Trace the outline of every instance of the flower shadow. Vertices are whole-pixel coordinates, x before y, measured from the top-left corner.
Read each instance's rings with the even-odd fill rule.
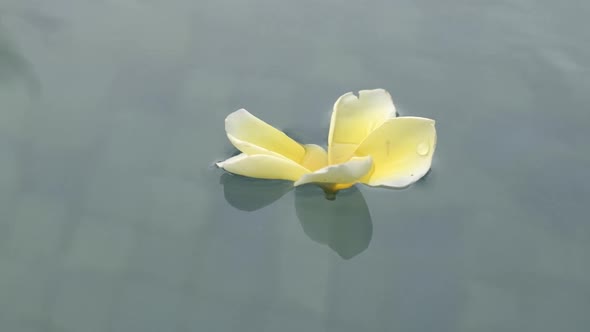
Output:
[[[304,185],[295,189],[295,211],[305,234],[314,241],[328,246],[344,259],[353,258],[368,248],[372,235],[373,228],[369,210],[361,191],[355,187],[340,191],[335,200],[326,200],[324,191],[320,187],[313,185]],[[221,175],[220,182],[223,186],[225,199],[231,205],[237,209],[245,211],[255,211],[271,204],[293,189],[292,182],[284,181],[264,181],[225,173]]]
[[[293,188],[292,182],[276,180],[268,180],[262,181],[255,179],[227,173],[223,173],[220,178],[220,182],[223,186],[224,190],[224,197],[228,203],[237,209],[244,211],[254,211],[262,208],[276,201]]]
[[[372,237],[373,226],[369,210],[361,191],[355,187],[340,191],[335,200],[328,200],[324,198],[324,193],[322,189],[313,185],[297,187],[295,194],[295,207],[297,216],[306,235],[317,242],[328,246],[344,259],[350,259],[367,249]]]

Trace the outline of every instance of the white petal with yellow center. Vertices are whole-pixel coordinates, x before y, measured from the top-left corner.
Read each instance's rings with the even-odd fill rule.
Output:
[[[229,141],[240,151],[248,155],[255,155],[259,154],[275,156],[275,157],[288,158],[279,153],[274,152],[261,147],[236,138],[229,134],[227,134]]]
[[[311,171],[315,171],[326,166],[328,161],[328,156],[326,150],[320,146],[313,144],[307,144],[303,146],[305,147],[306,153],[301,163],[301,165]]]
[[[264,154],[276,156],[280,155],[299,163],[304,159],[306,152],[304,147],[286,135],[286,134],[254,116],[244,109],[241,109],[230,114],[225,121],[225,128],[228,138],[237,149],[249,155],[260,154]]]
[[[417,117],[401,117],[388,120],[370,134],[361,144],[355,152],[354,156],[371,156],[373,160],[373,171],[360,181],[372,186],[385,186],[397,188],[405,187],[418,180],[428,172],[431,166],[433,154],[436,146],[436,139],[435,120]]]
[[[396,116],[396,111],[391,97],[389,93],[382,89],[377,89],[373,90],[361,90],[358,97],[351,92],[342,95],[335,103],[331,119],[328,141],[328,155],[330,164],[338,164],[347,161],[351,157],[358,146],[371,132],[377,128],[387,120]]]
[[[309,183],[328,184],[341,184],[347,187],[357,182],[371,170],[372,166],[372,161],[370,156],[365,157],[354,158],[342,164],[328,166],[320,169],[314,172],[303,175],[300,179],[296,181],[294,185],[297,186]]]
[[[254,178],[285,180],[296,181],[305,174],[309,173],[309,170],[289,159],[283,157],[279,157],[268,155],[248,155],[243,153],[216,164],[217,166],[231,173]]]

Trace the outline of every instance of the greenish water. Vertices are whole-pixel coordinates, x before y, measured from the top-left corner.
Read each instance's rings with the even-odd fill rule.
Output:
[[[590,330],[590,226],[587,207],[590,200],[589,108],[590,75],[589,4],[573,1],[375,1],[361,2],[277,1],[101,0],[4,0],[0,2],[0,331],[36,331],[155,331],[586,331]],[[259,181],[226,175],[211,165],[235,152],[224,135],[223,118],[241,106],[305,143],[325,144],[332,103],[345,92],[380,87],[390,91],[401,114],[437,119],[438,147],[430,174],[406,190],[388,190],[357,186],[329,202],[316,187],[293,189],[283,182]]]

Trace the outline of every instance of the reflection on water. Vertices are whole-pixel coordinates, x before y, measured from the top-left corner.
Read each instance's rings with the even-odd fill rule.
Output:
[[[327,245],[345,259],[350,259],[367,249],[372,236],[372,223],[368,207],[360,190],[355,187],[340,191],[335,200],[325,200],[323,191],[315,185],[309,185],[296,188],[295,199],[296,214],[299,219],[306,234],[315,241]]]
[[[224,195],[227,202],[234,207],[240,210],[247,211],[254,211],[273,203],[293,188],[292,182],[282,181],[265,181],[224,173],[220,178],[220,182],[224,188]]]
[[[368,248],[372,235],[372,225],[370,213],[365,200],[360,190],[354,187],[339,192],[336,200],[327,200],[322,189],[315,185],[300,186],[295,189],[295,204],[296,214],[306,235],[317,242],[328,246],[344,259],[349,259],[359,254]],[[225,173],[220,177],[220,182],[223,186],[226,201],[235,208],[245,211],[254,211],[269,205],[277,200],[293,188],[292,182],[259,180]]]

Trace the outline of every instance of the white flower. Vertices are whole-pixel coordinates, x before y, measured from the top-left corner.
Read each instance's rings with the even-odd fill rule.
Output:
[[[308,183],[316,183],[328,191],[337,191],[351,186],[358,182],[373,186],[383,186],[397,188],[405,187],[416,181],[426,174],[430,168],[436,145],[435,120],[417,117],[396,117],[395,108],[389,93],[382,89],[361,90],[358,97],[351,93],[344,94],[335,103],[332,115],[328,140],[328,152],[318,145],[309,144],[303,145],[295,141],[282,132],[242,109],[230,114],[224,122],[227,135],[232,144],[243,153],[216,164],[230,173],[256,178],[291,180],[296,186]]]

